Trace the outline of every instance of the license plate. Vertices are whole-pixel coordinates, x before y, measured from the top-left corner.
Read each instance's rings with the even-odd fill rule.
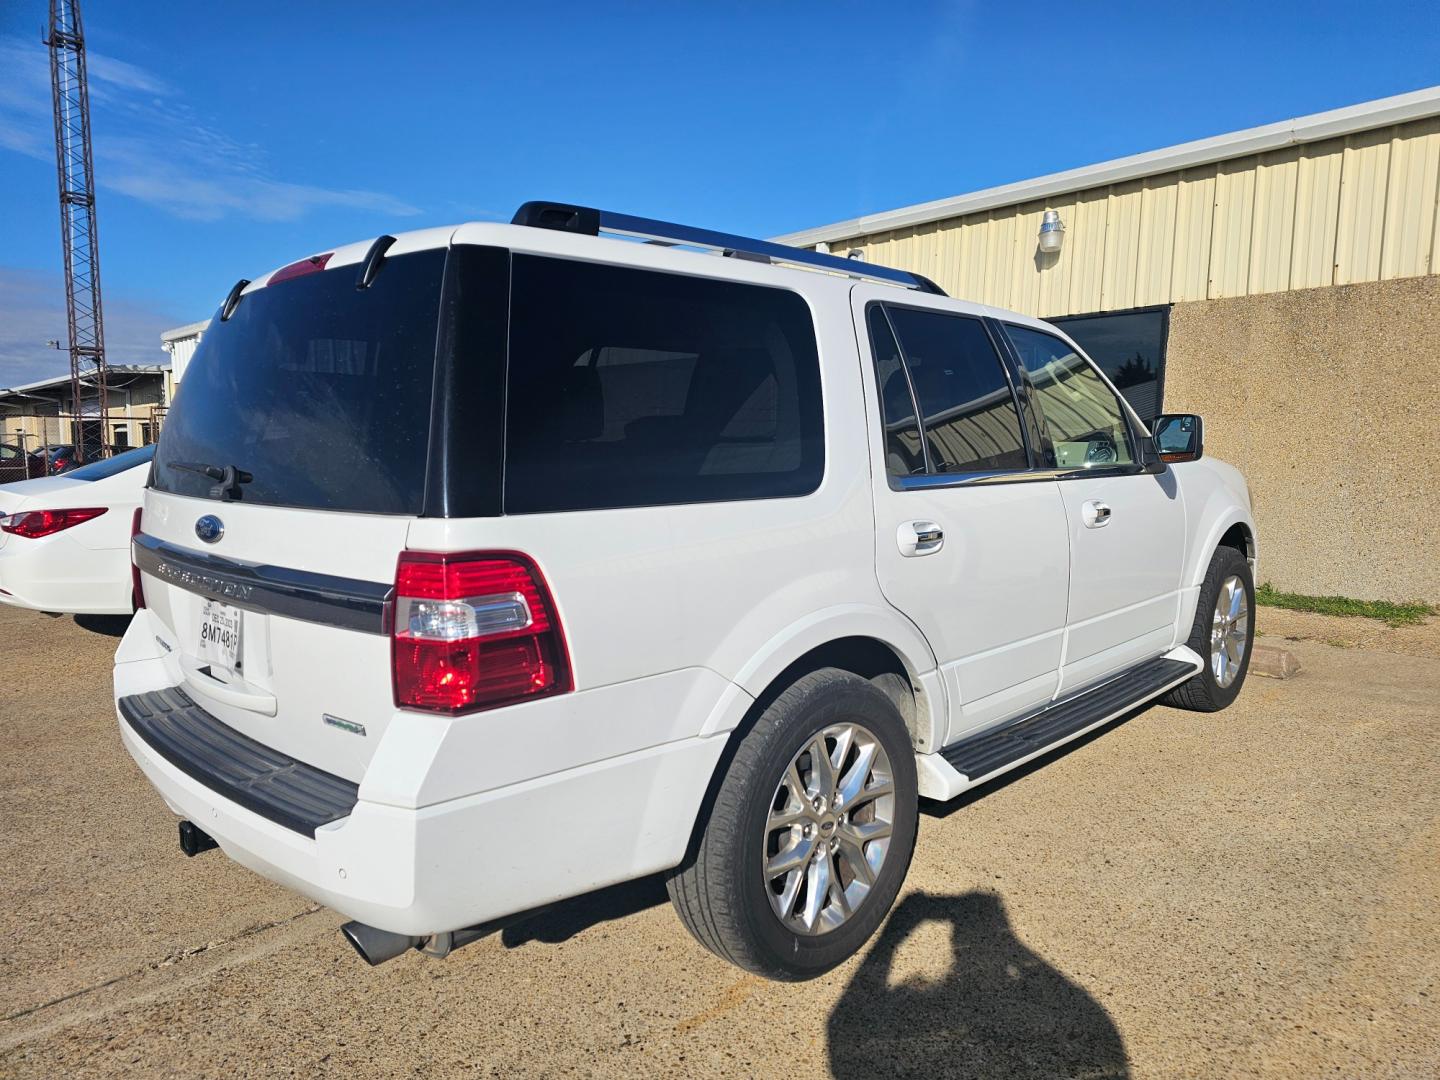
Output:
[[[231,672],[237,670],[242,628],[242,613],[238,608],[211,600],[205,600],[200,612],[196,655],[201,661],[220,666]]]

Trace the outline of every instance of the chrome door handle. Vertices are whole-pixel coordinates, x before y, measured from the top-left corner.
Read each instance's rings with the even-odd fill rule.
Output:
[[[1086,528],[1099,528],[1108,524],[1112,514],[1112,510],[1107,504],[1097,501],[1090,501],[1082,504],[1082,517]]]
[[[897,530],[897,544],[902,555],[908,557],[912,557],[931,554],[938,551],[943,547],[944,539],[943,529],[934,521],[912,521],[902,523]]]

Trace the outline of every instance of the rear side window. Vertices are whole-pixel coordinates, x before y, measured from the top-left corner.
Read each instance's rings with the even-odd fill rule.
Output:
[[[803,298],[787,290],[518,254],[513,258],[507,395],[504,506],[507,514],[797,496],[816,490],[824,472],[820,376],[812,315]]]
[[[877,304],[871,306],[867,317],[871,337],[884,422],[887,471],[890,475],[902,476],[926,473],[926,467],[911,389],[900,350],[882,307]]]
[[[389,257],[368,289],[357,290],[354,267],[314,272],[245,294],[229,320],[213,319],[187,370],[159,444],[153,476],[155,489],[206,499],[216,482],[185,466],[233,467],[251,475],[239,496],[248,503],[384,514],[419,514],[423,506],[441,285],[446,252],[441,249]]]
[[[974,318],[909,308],[885,307],[910,376],[919,409],[932,471],[939,474],[1018,470],[1029,467],[1017,407],[1000,358],[982,323]],[[881,363],[883,349],[877,344],[876,359]]]

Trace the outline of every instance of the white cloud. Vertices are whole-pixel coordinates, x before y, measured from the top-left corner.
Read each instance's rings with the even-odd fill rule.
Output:
[[[294,221],[312,210],[333,207],[371,210],[399,217],[419,214],[418,208],[388,194],[360,189],[331,188],[285,181],[267,169],[263,147],[237,142],[213,123],[198,115],[175,86],[134,64],[92,52],[88,56],[97,185],[157,207],[184,219],[211,221],[232,216],[261,221]],[[18,37],[0,37],[0,70],[8,73],[0,85],[0,147],[40,160],[54,161],[48,58],[43,48]]]
[[[68,372],[68,353],[47,348],[46,341],[58,338],[64,345],[68,333],[64,286],[58,274],[0,267],[0,389]],[[176,317],[144,302],[111,290],[106,291],[104,315],[107,359],[113,364],[158,364],[168,360],[158,341],[162,331],[192,320]]]

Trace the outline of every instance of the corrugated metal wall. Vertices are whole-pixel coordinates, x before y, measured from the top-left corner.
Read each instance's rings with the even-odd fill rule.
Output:
[[[924,272],[953,295],[1040,316],[1054,316],[1440,273],[1440,116],[1333,139],[885,233],[830,243],[835,254],[859,247],[868,261]],[[1067,230],[1060,255],[1043,257],[1036,244],[1043,210],[1058,209]]]

